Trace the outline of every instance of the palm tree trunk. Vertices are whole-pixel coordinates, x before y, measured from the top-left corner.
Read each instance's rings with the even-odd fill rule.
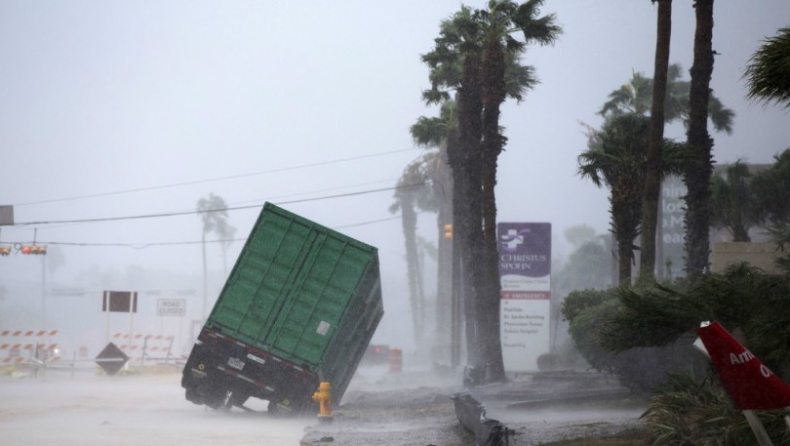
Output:
[[[671,34],[671,22],[672,0],[658,0],[657,25],[657,36],[654,67],[654,82],[651,115],[650,136],[647,154],[647,164],[643,202],[641,251],[640,262],[640,279],[655,281],[656,243],[656,237],[658,218],[658,209],[662,175],[662,153],[665,117],[664,108],[666,96]]]
[[[631,269],[633,252],[631,247],[633,240],[627,240],[628,237],[618,237],[618,260],[619,286],[631,286]]]
[[[447,140],[439,149],[437,182],[434,186],[438,203],[437,228],[439,244],[438,244],[436,317],[436,332],[435,345],[438,351],[446,352],[452,338],[451,321],[453,317],[452,266],[452,241],[444,238],[444,224],[452,224],[452,180],[448,157],[448,144]]]
[[[713,143],[707,130],[709,90],[714,60],[712,48],[713,8],[713,0],[696,0],[694,4],[696,16],[696,26],[694,46],[694,60],[691,72],[689,119],[687,138],[690,153],[685,172],[685,179],[688,190],[686,201],[687,206],[686,219],[686,251],[687,257],[686,270],[688,277],[694,277],[703,273],[709,264],[710,187],[712,171],[712,157],[711,152]]]
[[[419,262],[417,253],[416,238],[416,214],[412,202],[401,201],[400,205],[401,209],[403,232],[404,232],[409,290],[410,305],[412,316],[412,320],[415,345],[422,346],[422,331],[420,297],[420,293]]]
[[[480,343],[484,362],[488,365],[489,379],[499,381],[505,379],[505,373],[502,355],[500,324],[501,281],[499,275],[499,258],[496,234],[496,218],[497,212],[495,192],[498,157],[504,147],[506,139],[499,131],[500,106],[506,98],[505,73],[505,58],[504,49],[498,39],[486,44],[483,67],[483,121],[481,150],[482,166],[481,178],[482,184],[482,201],[481,205],[483,236],[483,267],[484,281],[478,301],[478,313],[482,326]]]
[[[480,147],[482,128],[482,93],[480,65],[480,55],[471,50],[466,56],[463,65],[462,79],[458,97],[459,133],[459,144],[463,182],[463,194],[455,203],[460,218],[454,222],[460,231],[461,245],[464,298],[464,309],[466,326],[468,361],[474,364],[481,359],[478,336],[480,325],[476,312],[476,304],[480,296],[483,274],[480,264],[483,255],[481,217],[482,213]]]
[[[451,353],[451,366],[454,368],[460,364],[461,356],[461,345],[462,307],[464,291],[460,285],[461,277],[461,253],[462,239],[460,235],[462,221],[461,206],[459,201],[463,196],[464,189],[463,184],[463,176],[459,137],[457,129],[448,133],[447,144],[447,159],[451,169],[452,179],[452,192],[451,201],[452,223],[453,227],[452,231],[451,264],[451,310],[450,331]]]

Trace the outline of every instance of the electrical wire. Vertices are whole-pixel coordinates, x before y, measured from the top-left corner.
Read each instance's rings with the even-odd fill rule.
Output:
[[[416,148],[412,148],[373,154],[346,158],[328,161],[281,168],[244,174],[234,175],[203,180],[199,180],[140,188],[71,197],[38,201],[18,204],[13,205],[19,207],[91,198],[123,194],[155,190],[221,181],[281,172],[340,163],[362,159],[416,150]]]
[[[16,227],[39,226],[55,224],[90,223],[125,220],[168,217],[187,215],[200,214],[210,212],[222,212],[240,210],[260,207],[260,204],[239,206],[211,209],[164,213],[117,217],[111,217],[84,219],[43,221],[23,222],[16,222],[11,226]],[[412,184],[385,188],[362,191],[319,197],[309,198],[279,202],[273,203],[279,205],[283,205],[322,200],[348,197],[380,192],[424,186],[426,182],[422,182]]]
[[[144,244],[119,243],[88,243],[37,241],[36,243],[40,245],[74,246],[85,247],[126,247],[136,249],[145,249],[150,247],[161,246],[190,245],[201,244],[205,242],[201,240],[199,241],[165,242],[143,243]],[[331,228],[336,230],[346,228],[363,226],[400,219],[400,215],[387,218],[338,226]],[[230,239],[205,240],[208,244],[219,243],[243,242],[247,240],[246,238],[234,238]],[[0,242],[0,246],[5,245],[22,245],[31,244],[31,242]],[[422,214],[423,210],[416,213]]]

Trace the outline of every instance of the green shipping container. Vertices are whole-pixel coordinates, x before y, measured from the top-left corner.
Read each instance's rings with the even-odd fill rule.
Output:
[[[284,361],[313,374],[321,381],[329,381],[333,387],[333,397],[339,401],[348,385],[383,314],[377,249],[269,203],[266,202],[205,325],[204,331],[235,340],[280,362]],[[253,353],[247,355],[263,365],[264,355]],[[259,380],[266,385],[265,373]]]

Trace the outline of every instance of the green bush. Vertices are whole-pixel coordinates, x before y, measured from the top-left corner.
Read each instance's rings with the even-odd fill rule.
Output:
[[[664,372],[678,373],[705,368],[707,360],[690,346],[696,337],[696,329],[702,321],[717,320],[727,329],[741,336],[746,347],[787,382],[790,372],[790,304],[790,276],[764,275],[760,270],[742,264],[730,267],[724,274],[708,274],[693,284],[683,281],[666,284],[653,284],[645,286],[576,291],[567,296],[562,307],[563,316],[570,322],[569,332],[582,356],[593,368],[618,374],[623,383],[631,387],[646,390],[665,380]]]
[[[743,415],[733,404],[715,376],[709,376],[701,381],[689,375],[670,375],[666,383],[656,389],[656,393],[643,417],[650,429],[654,446],[744,446],[756,444],[755,437]],[[790,436],[783,420],[784,412],[780,410],[756,412],[775,446],[790,446]]]
[[[570,323],[569,332],[576,345],[577,350],[592,368],[616,375],[622,384],[632,389],[642,392],[648,392],[666,380],[668,373],[680,373],[695,370],[704,370],[707,359],[693,348],[694,337],[686,336],[679,336],[662,345],[651,345],[644,347],[634,347],[617,351],[608,347],[604,339],[611,330],[612,321],[622,310],[621,296],[625,290],[620,287],[602,291],[590,290],[572,292],[565,300],[562,309],[563,315]]]

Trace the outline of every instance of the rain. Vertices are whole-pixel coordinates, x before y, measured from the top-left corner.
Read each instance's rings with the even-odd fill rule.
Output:
[[[234,432],[233,443],[297,444],[312,419],[277,421],[243,412],[215,413],[186,401],[176,373],[118,376],[96,374],[93,360],[111,340],[131,355],[130,366],[145,365],[141,348],[170,364],[183,364],[265,202],[269,202],[379,249],[384,316],[370,343],[401,348],[407,369],[426,370],[447,363],[446,345],[437,343],[436,306],[437,264],[429,248],[421,250],[425,298],[419,318],[410,297],[404,235],[394,193],[408,165],[426,153],[408,131],[420,116],[437,116],[440,108],[424,103],[421,92],[430,88],[429,69],[420,57],[432,50],[441,22],[465,6],[482,9],[484,1],[319,2],[225,1],[103,2],[86,0],[45,3],[11,0],[0,3],[0,145],[5,163],[0,179],[0,206],[13,206],[13,224],[0,224],[0,244],[12,250],[0,259],[0,330],[45,331],[36,341],[57,346],[58,360],[70,364],[38,376],[0,376],[0,444],[181,444],[214,444],[214,432]],[[591,2],[545,0],[540,12],[554,15],[563,32],[552,45],[530,45],[521,60],[534,68],[538,83],[519,101],[504,102],[500,123],[508,142],[498,161],[496,191],[497,221],[551,223],[551,264],[555,271],[570,262],[576,246],[566,231],[583,226],[600,235],[610,234],[609,192],[579,175],[578,157],[587,147],[587,129],[604,123],[599,112],[610,94],[638,73],[653,77],[656,9],[654,2],[626,0]],[[734,113],[732,134],[712,132],[714,162],[767,164],[788,147],[787,109],[747,99],[744,72],[752,53],[790,18],[790,4],[783,0],[765,0],[758,3],[718,2],[714,9],[712,92]],[[692,64],[695,23],[692,2],[675,1],[673,7],[670,63],[679,63],[684,81]],[[443,234],[435,212],[417,213],[417,237],[435,250]],[[137,292],[136,313],[102,311],[106,291]],[[197,211],[206,200],[219,199],[227,213],[210,227]],[[667,125],[664,137],[685,140],[685,128],[678,122]],[[22,246],[46,245],[46,255],[23,255]],[[0,344],[16,342],[7,334]]]

